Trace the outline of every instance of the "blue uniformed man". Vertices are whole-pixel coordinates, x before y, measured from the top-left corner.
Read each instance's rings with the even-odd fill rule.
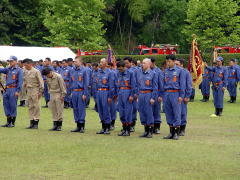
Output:
[[[64,99],[64,108],[68,108],[70,107],[70,103],[71,99],[70,97],[71,93],[70,84],[69,85],[71,77],[69,76],[70,70],[69,66],[68,65],[67,60],[63,60],[62,63],[62,67],[61,74],[64,80],[67,92],[67,93]]]
[[[142,63],[142,68],[137,74],[137,84],[138,102],[138,106],[140,117],[141,124],[144,126],[144,133],[139,137],[152,138],[154,122],[153,111],[153,106],[158,95],[157,75],[156,74],[152,69],[151,71],[151,61],[149,58],[145,58]]]
[[[97,101],[96,97],[97,93],[97,85],[96,80],[97,82],[98,69],[98,65],[97,63],[93,63],[92,66],[93,68],[91,80],[90,83],[91,81],[91,89],[93,98],[95,103],[94,108],[94,110],[98,112],[97,107]]]
[[[39,70],[41,72],[43,69],[43,60],[42,59],[38,61],[38,66],[37,64],[35,68]]]
[[[138,107],[137,103],[137,99],[136,92],[134,94],[133,106],[132,123],[131,132],[134,132],[135,131],[135,127],[137,119],[137,107]],[[133,61],[131,57],[126,57],[123,59],[125,63],[127,69],[131,70],[134,74],[135,80],[137,77],[136,78],[137,74],[137,73],[139,69],[137,67],[133,67],[132,65],[132,61]]]
[[[11,66],[4,68],[0,68],[0,73],[6,74],[6,86],[5,91],[3,94],[3,101],[4,111],[7,118],[7,123],[1,127],[14,127],[17,114],[17,103],[18,97],[22,87],[23,81],[23,73],[22,69],[17,66],[17,57],[15,56],[11,56],[9,59],[9,65]]]
[[[191,75],[189,71],[183,67],[184,61],[183,59],[177,59],[175,62],[175,63],[178,67],[182,68],[184,76],[185,82],[186,82],[184,98],[182,103],[181,104],[181,122],[179,136],[183,136],[185,135],[185,131],[187,123],[187,105],[190,99],[192,88],[192,79]]]
[[[209,67],[206,63],[206,68],[213,73],[211,78],[212,82],[212,87],[214,102],[215,110],[215,114],[212,114],[211,117],[215,117],[220,116],[222,115],[223,107],[224,92],[227,86],[227,81],[228,77],[227,68],[225,67],[223,67],[223,59],[220,55],[216,60],[217,64],[215,67]]]
[[[75,122],[77,125],[76,129],[75,129],[70,132],[77,132],[84,133],[85,127],[86,107],[86,101],[88,93],[88,77],[87,72],[83,65],[82,64],[82,60],[80,56],[77,56],[74,61],[75,67],[69,72],[70,80],[70,85],[72,97],[72,102],[74,117]]]
[[[52,62],[53,71],[59,74],[63,73],[61,72],[62,70],[59,65],[59,61],[56,60]]]
[[[130,136],[130,132],[132,120],[133,100],[136,84],[135,78],[133,72],[129,70],[125,67],[125,63],[123,61],[119,61],[117,65],[118,70],[117,77],[117,85],[118,103],[118,107],[120,118],[120,120],[122,124],[123,130],[117,135],[122,136]]]
[[[236,60],[235,59],[231,59],[229,62],[228,73],[228,82],[227,89],[229,93],[230,97],[229,103],[234,103],[236,102],[237,90],[237,86],[238,82],[240,79],[240,70],[235,64]]]
[[[48,91],[47,82],[46,78],[47,77],[43,76],[44,84],[44,92],[43,92],[46,104],[44,107],[46,108],[48,107],[48,103],[50,100],[50,95]],[[45,58],[44,64],[43,67],[42,71],[44,68],[51,68],[49,69],[53,70],[53,67],[51,65],[51,59],[49,58]]]
[[[158,93],[157,97],[153,106],[153,112],[154,122],[153,133],[156,134],[160,134],[160,126],[162,122],[160,113],[161,111],[161,98],[159,98],[163,96],[162,94],[161,96],[163,85],[163,72],[157,67],[155,63],[155,59],[153,58],[151,58],[151,63],[152,61],[151,68],[156,74],[157,80],[157,85]]]
[[[164,96],[163,100],[165,113],[167,122],[169,126],[170,131],[169,135],[164,137],[164,139],[169,139],[178,140],[179,138],[179,134],[181,123],[181,105],[184,98],[185,92],[186,81],[183,70],[175,65],[175,61],[176,59],[175,55],[167,55],[166,58],[168,67],[164,72]]]
[[[98,72],[97,85],[97,99],[98,111],[100,119],[102,124],[102,129],[96,134],[110,134],[111,117],[110,114],[110,107],[113,100],[114,92],[114,76],[113,72],[109,69],[107,67],[107,62],[106,58],[102,58],[100,61],[100,67]]]
[[[211,72],[206,68],[205,67],[204,72],[202,76],[202,82],[200,86],[201,92],[203,97],[204,98],[200,101],[205,102],[209,101],[210,93],[211,76]]]

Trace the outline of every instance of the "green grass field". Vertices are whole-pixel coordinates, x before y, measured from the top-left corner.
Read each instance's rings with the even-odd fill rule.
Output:
[[[121,128],[119,120],[117,120],[116,129],[109,136],[103,135],[95,135],[96,131],[100,129],[100,125],[97,113],[92,110],[93,102],[91,100],[91,106],[87,109],[86,126],[86,134],[70,133],[70,131],[74,126],[72,109],[65,110],[65,117],[62,132],[51,132],[47,130],[52,127],[51,115],[49,109],[42,109],[41,115],[40,128],[37,130],[28,130],[23,128],[29,125],[28,114],[27,108],[18,108],[18,116],[15,128],[0,128],[0,179],[27,180],[40,180],[51,179],[70,180],[87,179],[91,180],[95,179],[102,180],[110,179],[131,180],[157,179],[178,180],[182,179],[205,180],[217,179],[240,180],[240,100],[235,104],[231,104],[227,103],[228,95],[225,95],[225,107],[222,118],[211,118],[209,117],[214,111],[212,100],[207,103],[200,102],[201,97],[198,91],[195,102],[189,104],[189,109],[188,124],[185,137],[181,137],[179,141],[167,140],[163,140],[162,137],[168,134],[168,129],[165,119],[165,115],[161,114],[163,121],[160,135],[156,135],[151,139],[144,139],[137,137],[143,132],[143,128],[140,124],[138,119],[136,130],[130,137],[118,137],[117,134]],[[1,124],[6,123],[2,107],[0,112]]]

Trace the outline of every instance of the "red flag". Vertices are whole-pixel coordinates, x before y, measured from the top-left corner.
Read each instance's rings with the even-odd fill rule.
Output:
[[[197,42],[195,38],[194,38],[192,42],[191,51],[188,63],[188,69],[190,72],[192,76],[193,86],[194,87],[198,86],[202,81],[202,75],[204,72],[204,64],[198,48]]]

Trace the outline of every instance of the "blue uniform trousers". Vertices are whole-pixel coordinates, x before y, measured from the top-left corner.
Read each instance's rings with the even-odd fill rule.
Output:
[[[110,106],[110,104],[108,104],[108,96],[109,92],[107,91],[97,91],[97,99],[98,111],[100,119],[103,122],[101,123],[109,124],[111,123]]]
[[[161,124],[162,120],[161,122],[161,117],[160,113],[161,109],[161,104],[157,101],[159,100],[155,99],[155,102],[152,108],[153,110],[154,124]]]
[[[86,106],[86,101],[85,103],[82,99],[83,91],[73,91],[72,94],[72,103],[74,115],[75,122],[81,123],[85,123],[86,109],[85,110]]]
[[[129,102],[130,90],[120,90],[118,96],[118,108],[121,122],[123,123],[127,123],[131,124],[132,122],[133,103],[131,103]]]
[[[213,92],[214,104],[215,108],[223,108],[223,105],[224,93],[222,89],[222,86],[218,86],[220,87],[212,87]]]
[[[209,96],[210,94],[210,80],[208,79],[203,79],[202,83],[201,84],[201,92],[203,96]]]
[[[164,100],[164,107],[166,118],[168,125],[170,125],[174,127],[180,126],[181,124],[181,104],[179,104],[178,100],[179,96],[179,92],[165,92],[163,100]]]
[[[148,125],[146,126],[152,125],[154,124],[153,111],[153,105],[150,104],[150,99],[152,98],[152,94],[150,93],[140,93],[138,99],[138,107],[140,116],[140,120],[142,125]]]
[[[17,103],[18,97],[15,96],[16,88],[10,88],[6,89],[6,92],[4,92],[3,97],[3,103],[5,115],[8,117],[16,117],[17,115]]]
[[[237,95],[237,83],[235,79],[232,79],[228,81],[228,84],[227,89],[229,93],[230,96],[236,97]]]

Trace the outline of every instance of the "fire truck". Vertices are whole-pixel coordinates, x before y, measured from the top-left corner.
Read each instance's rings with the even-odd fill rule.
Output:
[[[162,44],[158,44],[154,45],[152,47],[148,47],[144,45],[140,45],[135,48],[134,49],[132,53],[134,55],[152,55],[165,54],[169,55],[167,54],[177,54],[178,52],[178,47],[179,47],[178,45]]]
[[[86,51],[79,49],[77,49],[77,54],[76,52],[77,56],[82,56],[97,55],[102,55],[103,53],[103,51],[102,50],[98,50]]]
[[[214,50],[217,51],[217,53],[240,53],[240,45],[239,45],[235,47],[231,46],[220,46],[222,47],[218,46],[216,46],[215,45]]]

